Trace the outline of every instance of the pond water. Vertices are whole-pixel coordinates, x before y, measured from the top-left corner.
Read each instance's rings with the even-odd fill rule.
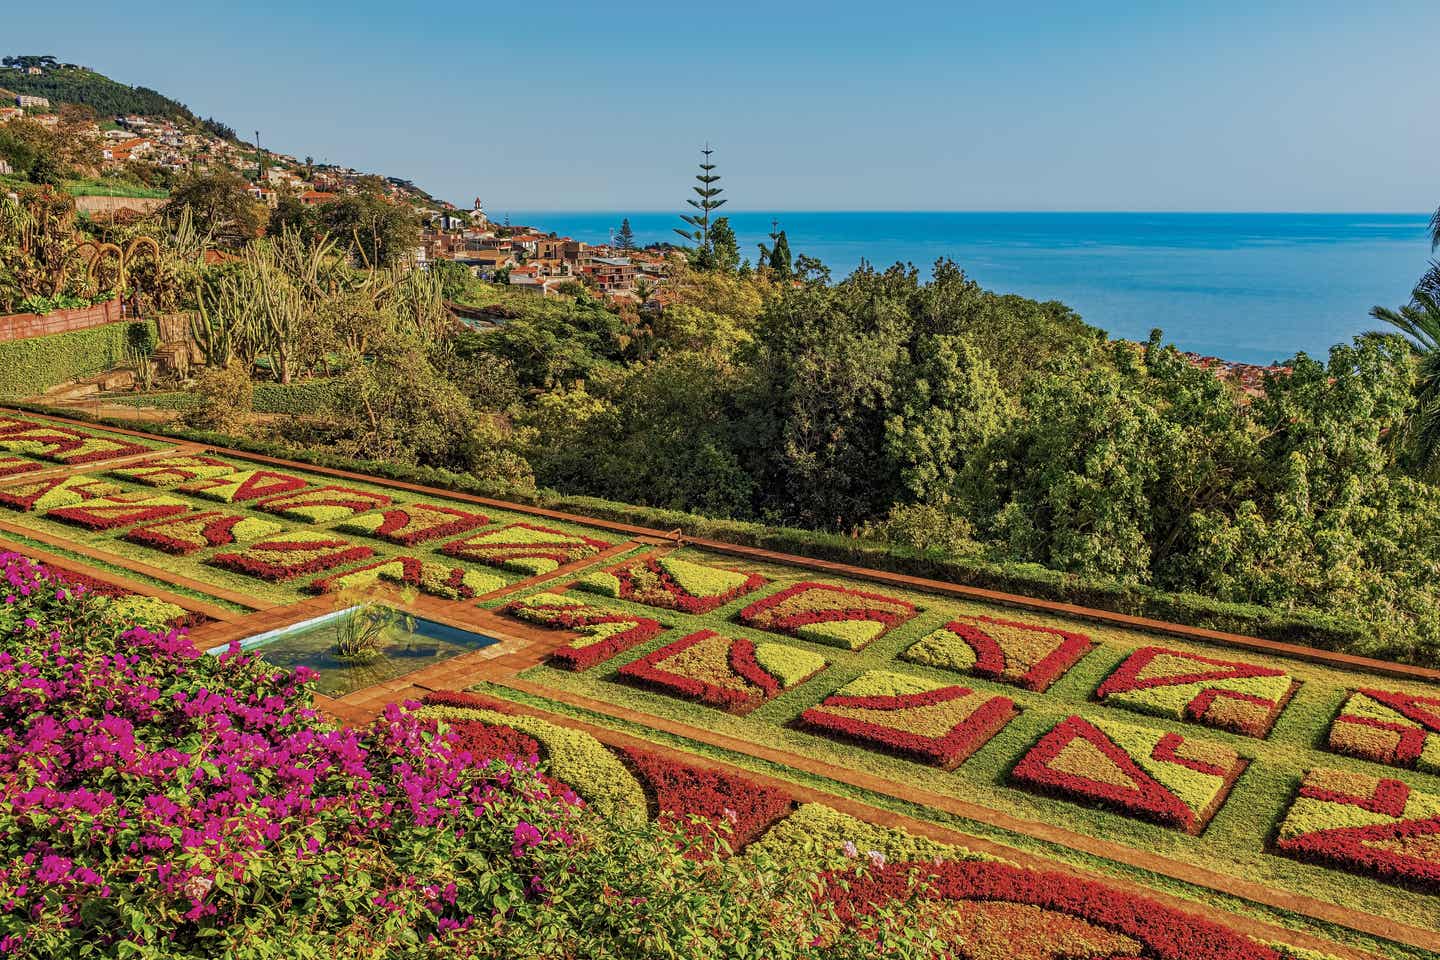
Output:
[[[395,628],[375,659],[362,663],[354,663],[341,659],[332,652],[344,620],[354,612],[351,608],[247,638],[241,644],[248,652],[259,653],[268,663],[289,668],[304,665],[318,672],[319,677],[313,688],[316,692],[332,697],[339,697],[371,685],[393,679],[467,652],[495,644],[499,639],[422,618],[414,618],[410,629]],[[227,648],[222,646],[208,652],[218,655]]]

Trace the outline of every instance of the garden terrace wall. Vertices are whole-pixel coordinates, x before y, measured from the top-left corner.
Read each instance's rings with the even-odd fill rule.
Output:
[[[25,339],[46,335],[83,330],[122,320],[124,315],[120,302],[117,298],[81,308],[56,310],[46,314],[23,313],[0,315],[0,342]]]

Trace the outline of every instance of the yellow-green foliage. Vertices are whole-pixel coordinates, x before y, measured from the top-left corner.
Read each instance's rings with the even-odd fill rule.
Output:
[[[994,857],[908,833],[900,829],[874,825],[842,813],[820,803],[807,803],[800,806],[793,815],[775,824],[762,837],[747,848],[747,855],[763,854],[776,862],[822,866],[836,866],[848,860],[845,843],[853,843],[856,856],[867,859],[871,850],[881,853],[889,862],[933,862],[937,860],[999,860]]]
[[[614,598],[619,598],[621,587],[619,578],[608,572],[600,571],[588,575],[577,581],[576,586],[587,591]]]
[[[1104,720],[1092,719],[1092,723],[1112,740],[1144,770],[1180,798],[1185,804],[1198,813],[1206,809],[1225,785],[1226,778],[1195,770],[1176,763],[1156,761],[1152,756],[1156,746],[1166,734],[1161,731]],[[1223,748],[1233,764],[1239,757],[1228,749]]]
[[[128,627],[142,627],[158,630],[166,629],[169,622],[185,615],[186,611],[177,605],[157,598],[139,595],[132,595],[107,599],[104,612],[106,619],[116,624],[122,624]]]
[[[824,644],[852,650],[858,650],[886,630],[886,624],[877,621],[867,620],[842,620],[807,624],[797,627],[794,632],[805,639]]]
[[[755,646],[755,658],[760,667],[778,680],[783,688],[789,688],[797,684],[826,666],[827,661],[820,655],[778,643],[760,643]]]
[[[556,725],[535,717],[511,715],[478,708],[429,706],[422,709],[422,714],[450,721],[474,720],[490,724],[509,726],[531,736],[544,747],[548,761],[548,773],[572,787],[598,814],[611,819],[640,820],[649,815],[644,790],[619,759],[595,738],[581,731]]]
[[[743,585],[747,578],[745,574],[706,566],[668,556],[659,559],[658,564],[685,592],[697,597],[711,597],[720,595]]]
[[[851,681],[836,692],[845,696],[895,696],[924,692],[941,688],[945,684],[903,674],[879,670],[872,670],[865,673]]]
[[[975,650],[963,638],[943,628],[933,632],[910,647],[903,655],[903,659],[925,665],[945,668],[960,671],[966,671],[973,667],[976,662]]]

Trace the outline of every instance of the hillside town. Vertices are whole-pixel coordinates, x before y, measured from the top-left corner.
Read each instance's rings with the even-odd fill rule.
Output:
[[[669,248],[642,250],[586,242],[528,225],[497,224],[489,219],[480,198],[467,210],[430,196],[407,179],[374,176],[356,169],[273,151],[166,117],[128,114],[97,118],[93,111],[52,103],[48,97],[1,90],[0,126],[23,122],[61,133],[78,147],[74,162],[102,184],[153,178],[157,172],[168,179],[225,168],[245,177],[251,199],[273,211],[288,197],[309,208],[330,203],[349,193],[378,186],[388,201],[413,208],[423,228],[409,259],[422,270],[438,260],[465,266],[477,279],[507,284],[518,291],[547,298],[562,295],[578,283],[600,298],[656,306],[663,304]],[[129,209],[145,214],[163,202],[163,190],[154,197],[128,196]],[[30,66],[27,75],[44,75],[44,67]],[[13,173],[0,157],[0,176]],[[146,177],[133,176],[143,169]]]

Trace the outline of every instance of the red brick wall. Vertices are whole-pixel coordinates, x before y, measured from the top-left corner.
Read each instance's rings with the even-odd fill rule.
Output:
[[[16,314],[0,316],[0,341],[16,340],[95,327],[122,319],[119,300],[111,300],[89,307],[66,310],[58,310],[45,315],[29,314]]]

